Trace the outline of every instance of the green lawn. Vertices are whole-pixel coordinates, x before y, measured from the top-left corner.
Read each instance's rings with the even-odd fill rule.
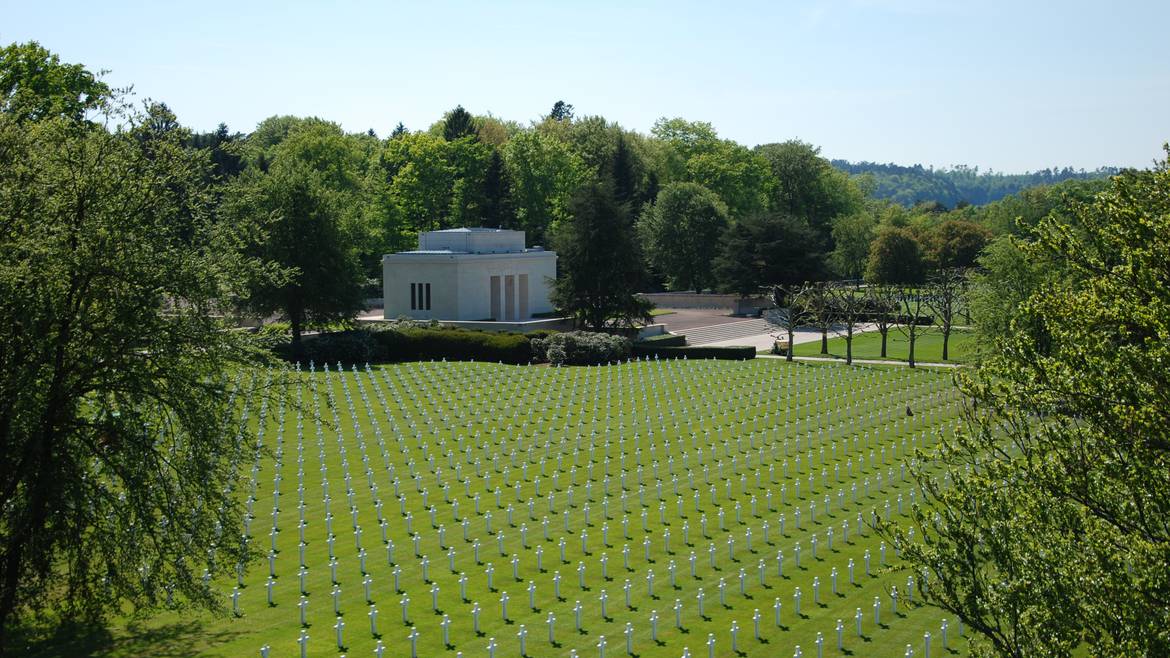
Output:
[[[915,338],[915,361],[928,362],[942,362],[942,333],[935,329],[925,329]],[[970,363],[975,356],[974,332],[955,330],[950,336],[948,362],[955,363]],[[880,359],[881,336],[877,331],[855,334],[853,341],[853,358],[858,359]],[[909,353],[909,341],[905,334],[895,328],[888,332],[887,347],[887,359],[897,361],[906,361]],[[842,337],[833,338],[832,333],[828,343],[829,355],[844,359],[846,352],[846,340]],[[820,351],[820,341],[797,344],[795,356],[823,356]]]
[[[240,617],[230,615],[235,565],[213,581],[230,614],[170,613],[115,625],[106,636],[41,643],[31,654],[258,656],[266,644],[274,656],[299,656],[297,635],[305,630],[309,656],[373,656],[380,638],[388,656],[410,656],[410,629],[417,629],[417,655],[427,657],[486,656],[493,637],[498,658],[519,656],[519,629],[525,629],[528,656],[597,656],[602,635],[609,657],[626,656],[626,623],[630,623],[633,654],[641,658],[706,657],[708,633],[715,637],[715,656],[733,656],[729,628],[738,623],[738,656],[792,656],[797,645],[811,658],[821,633],[826,656],[838,656],[836,625],[842,619],[846,656],[901,656],[909,643],[921,657],[924,631],[934,634],[934,656],[944,656],[938,631],[944,614],[906,601],[907,573],[880,541],[858,518],[893,513],[913,499],[902,467],[916,448],[928,447],[959,412],[957,394],[945,372],[760,361],[646,361],[598,368],[519,367],[468,363],[417,363],[299,377],[296,405],[267,409],[268,424],[251,432],[257,443],[251,542],[266,554],[274,541],[272,604],[267,603],[268,559],[247,565],[239,595]],[[326,517],[326,481],[328,488],[344,649],[338,649]],[[303,477],[305,625],[299,623],[299,483]],[[271,536],[277,472],[281,477],[276,537]],[[252,490],[252,463],[244,463],[243,496]],[[951,621],[951,650],[967,649]],[[554,644],[547,639],[549,613],[556,615]],[[896,585],[902,598],[895,612],[888,590]],[[881,600],[881,625],[874,624],[874,597]],[[862,610],[862,638],[856,635],[854,613]],[[651,640],[650,615],[657,613],[657,640]],[[370,609],[377,608],[377,636],[370,628]],[[760,640],[754,637],[753,614],[759,610]],[[575,628],[574,607],[581,602],[581,629]],[[675,628],[675,600],[681,605],[681,628]],[[449,620],[449,643],[442,643],[443,620]],[[780,627],[774,622],[774,601],[781,603]],[[366,556],[363,576],[356,527]],[[777,552],[782,552],[783,576],[777,574]],[[461,596],[460,574],[466,574],[466,598]],[[392,562],[381,530],[394,545]],[[505,621],[500,599],[509,596]],[[369,603],[362,585],[369,575]],[[405,623],[401,604],[409,596]]]
[[[655,317],[665,315],[674,314],[676,310],[672,309],[665,309],[655,308],[650,311],[650,316]]]

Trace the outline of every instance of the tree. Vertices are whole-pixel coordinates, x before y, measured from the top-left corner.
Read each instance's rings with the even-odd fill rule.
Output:
[[[281,312],[291,324],[293,343],[299,343],[303,328],[351,318],[362,308],[364,279],[358,253],[365,240],[364,227],[360,221],[361,158],[337,125],[313,120],[294,126],[285,139],[267,151],[268,170],[250,169],[235,182],[232,210],[236,216],[256,221],[269,219],[268,234],[254,246],[255,254],[292,270],[292,275],[276,283],[264,283],[254,288],[248,302],[250,307],[263,314]]]
[[[983,227],[970,221],[948,219],[926,232],[923,242],[924,259],[935,269],[964,268],[974,266],[977,257],[991,237],[990,231]]]
[[[112,99],[121,127],[110,132],[100,123],[79,123],[69,111],[37,119],[0,113],[0,277],[0,321],[5,326],[0,369],[0,654],[15,623],[26,618],[98,620],[128,604],[142,610],[184,601],[215,608],[223,599],[199,578],[206,568],[212,576],[250,556],[247,547],[234,539],[229,529],[240,527],[242,511],[236,487],[238,461],[253,448],[238,437],[241,410],[266,376],[249,368],[266,360],[247,334],[233,330],[223,316],[254,282],[271,276],[261,261],[243,256],[240,247],[257,227],[252,222],[222,221],[210,208],[208,153],[186,147],[186,131],[152,132],[138,112]]]
[[[806,283],[800,304],[807,310],[807,321],[821,333],[821,343],[820,354],[828,355],[828,334],[837,320],[837,311],[831,285],[826,282]]]
[[[82,121],[86,113],[98,109],[110,98],[111,89],[81,64],[62,64],[57,56],[33,41],[22,44],[14,43],[0,50],[0,112],[9,115],[18,123],[53,117],[62,117],[75,122]]]
[[[696,183],[672,183],[661,190],[656,203],[645,208],[638,224],[638,231],[651,265],[667,277],[670,287],[676,290],[701,290],[715,284],[715,279],[711,264],[718,251],[719,240],[727,225],[727,209],[717,195]]]
[[[573,105],[566,103],[562,100],[558,100],[554,104],[548,116],[551,119],[555,121],[571,121],[573,117]]]
[[[924,266],[919,243],[910,230],[905,228],[886,227],[881,229],[871,245],[865,271],[865,279],[870,283],[893,284],[913,284],[922,282],[924,274]]]
[[[901,315],[896,326],[900,332],[908,338],[908,365],[912,368],[916,367],[915,354],[916,340],[922,331],[920,322],[923,311],[926,307],[926,297],[920,288],[903,287],[898,289],[898,308]]]
[[[553,226],[569,217],[569,198],[586,179],[588,173],[581,161],[564,142],[536,131],[518,134],[504,146],[503,153],[511,182],[512,200],[516,215],[516,227],[526,231],[529,242],[533,244],[543,244]]]
[[[794,333],[808,321],[808,312],[802,302],[805,297],[808,288],[807,284],[772,285],[769,290],[769,297],[775,307],[767,310],[764,315],[765,319],[770,323],[779,327],[786,332],[788,348],[785,354],[786,361],[792,362],[794,349]]]
[[[933,317],[934,322],[943,335],[942,360],[946,362],[949,358],[949,339],[953,331],[955,323],[964,305],[967,286],[967,278],[963,270],[953,268],[940,271],[931,277],[925,292],[924,304]]]
[[[460,139],[469,137],[475,139],[477,135],[472,115],[464,109],[461,105],[457,105],[454,109],[447,113],[444,118],[442,135],[449,143]]]
[[[1165,622],[1170,589],[1170,403],[1170,371],[1164,365],[1170,357],[1170,286],[1166,285],[1170,248],[1170,170],[1164,160],[1151,171],[1126,173],[1113,179],[1108,190],[1089,203],[1073,206],[1074,221],[1055,215],[1041,222],[1032,241],[1019,244],[1026,259],[1055,263],[1064,276],[1032,291],[1018,307],[1013,325],[1035,326],[1047,338],[1041,345],[1033,330],[1008,331],[976,371],[960,374],[960,386],[971,399],[965,431],[945,435],[931,464],[919,464],[916,475],[925,499],[905,525],[887,528],[911,566],[930,574],[927,602],[959,616],[977,635],[976,649],[1003,656],[1170,656],[1170,629]]]
[[[747,295],[759,290],[761,286],[798,283],[808,280],[819,280],[825,276],[824,254],[818,234],[805,222],[789,215],[773,213],[763,213],[749,216],[737,222],[725,233],[715,265],[717,277],[724,288]]]
[[[511,182],[503,158],[498,150],[493,150],[484,176],[483,189],[483,195],[484,203],[482,213],[482,225],[486,227],[499,228],[510,228],[515,216],[511,200]]]
[[[390,139],[396,139],[401,137],[407,134],[407,130],[402,122],[398,122],[395,127],[392,131],[390,135]]]
[[[791,140],[783,143],[758,146],[755,151],[768,165],[774,184],[769,191],[768,205],[773,211],[785,212],[804,219],[818,232],[826,243],[831,245],[832,222],[837,217],[861,210],[863,197],[860,191],[847,175],[833,168],[827,160],[820,156],[819,148],[797,140]]]
[[[879,284],[869,284],[865,289],[866,305],[870,320],[881,337],[880,358],[887,358],[888,333],[899,321],[899,291],[897,287]]]
[[[611,174],[614,181],[615,198],[621,203],[633,204],[638,197],[638,182],[633,161],[634,157],[623,135],[619,132],[611,167]]]
[[[851,214],[838,216],[832,222],[831,236],[834,247],[827,259],[835,274],[844,278],[856,280],[863,278],[870,247],[877,229],[877,219],[871,211],[863,210]]]
[[[555,230],[553,244],[558,254],[561,273],[555,283],[553,301],[560,311],[572,317],[577,326],[598,330],[614,327],[632,327],[637,322],[649,320],[650,303],[635,294],[643,277],[641,256],[629,226],[626,207],[615,200],[610,183],[590,183],[584,185],[572,196],[569,206],[569,218]]]
[[[852,343],[857,326],[862,322],[867,310],[866,300],[861,290],[854,284],[848,282],[828,283],[827,288],[834,311],[834,321],[838,328],[838,332],[844,334],[846,345],[846,359],[847,365],[852,365]]]

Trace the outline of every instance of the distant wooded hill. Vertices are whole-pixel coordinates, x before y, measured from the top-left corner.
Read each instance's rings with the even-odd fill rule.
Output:
[[[1057,183],[1068,180],[1102,179],[1119,173],[1120,169],[1115,167],[1102,167],[1092,171],[1078,170],[1070,168],[1048,169],[1020,174],[1007,174],[990,171],[980,172],[978,167],[971,168],[963,165],[942,169],[927,168],[920,165],[908,166],[867,162],[854,163],[844,160],[830,160],[834,167],[851,175],[868,178],[870,183],[862,183],[876,198],[889,200],[907,206],[922,202],[936,201],[952,208],[960,204],[983,205],[1030,187]]]

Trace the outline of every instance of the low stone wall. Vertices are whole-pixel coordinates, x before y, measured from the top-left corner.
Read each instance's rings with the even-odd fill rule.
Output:
[[[442,325],[468,329],[491,331],[525,333],[540,330],[568,331],[572,329],[572,321],[566,318],[544,318],[526,321],[510,322],[485,320],[481,321],[450,321],[444,320],[438,322]]]
[[[656,308],[681,309],[725,309],[735,314],[755,314],[761,309],[773,307],[769,299],[762,297],[742,298],[735,294],[680,292],[664,292],[662,293],[639,293],[639,296],[650,301]]]

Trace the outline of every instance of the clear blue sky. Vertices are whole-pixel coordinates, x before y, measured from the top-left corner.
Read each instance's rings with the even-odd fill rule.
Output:
[[[383,2],[61,2],[0,0],[0,42],[37,40],[69,61],[111,71],[106,79],[115,85],[134,84],[136,95],[164,101],[192,128],[208,131],[221,122],[245,133],[272,114],[317,115],[355,131],[373,128],[383,136],[400,120],[410,129],[424,129],[455,105],[525,123],[541,116],[560,98],[575,105],[578,114],[598,114],[645,133],[661,115],[712,122],[721,135],[748,145],[798,138],[820,146],[827,157],[940,166],[963,164],[1012,172],[1055,166],[1149,166],[1170,136],[1170,1],[1094,2],[875,0],[784,2],[527,2],[479,1]]]

